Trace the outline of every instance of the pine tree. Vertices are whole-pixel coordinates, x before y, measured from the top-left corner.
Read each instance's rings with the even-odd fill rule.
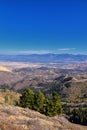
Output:
[[[34,93],[31,89],[27,88],[22,92],[22,96],[20,98],[20,106],[25,107],[29,107],[27,108],[33,109],[34,105]]]
[[[20,98],[20,103],[19,101],[20,105],[20,106],[29,108],[40,112],[46,115],[50,116],[54,116],[61,113],[62,112],[62,108],[61,104],[60,99],[57,93],[53,93],[52,96],[52,97],[51,99],[45,98],[44,94],[40,91],[39,91],[35,94],[31,89],[27,88],[22,92],[22,94]]]
[[[39,111],[40,112],[44,111],[43,110],[44,103],[45,99],[44,94],[40,91],[38,91],[35,95],[35,97],[34,102],[35,100],[34,105],[35,110]]]
[[[61,113],[62,111],[62,107],[59,96],[58,95],[55,91],[52,95],[52,99],[49,100],[48,98],[46,101],[45,114],[50,116],[54,116]]]

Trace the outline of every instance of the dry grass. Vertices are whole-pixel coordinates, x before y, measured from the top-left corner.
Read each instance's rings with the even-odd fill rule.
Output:
[[[0,66],[0,71],[3,71],[10,72],[10,70],[3,66]]]
[[[24,108],[8,105],[4,104],[0,104],[0,126],[1,130],[86,130],[87,128],[87,127],[85,127],[78,125],[73,124],[68,122],[64,117],[61,116],[57,117],[59,116],[53,117],[48,117],[32,110],[30,110],[27,108],[24,109]]]
[[[16,101],[17,102],[19,100],[20,94],[16,92],[8,90],[9,89],[0,89],[0,103],[5,103],[9,104],[14,105]],[[6,99],[7,99],[7,100],[6,101]]]

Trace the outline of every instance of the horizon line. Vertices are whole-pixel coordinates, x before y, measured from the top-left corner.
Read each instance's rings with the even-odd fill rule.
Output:
[[[0,53],[0,55],[48,55],[46,54],[50,55],[48,54],[61,55],[87,55],[87,54],[81,53]]]

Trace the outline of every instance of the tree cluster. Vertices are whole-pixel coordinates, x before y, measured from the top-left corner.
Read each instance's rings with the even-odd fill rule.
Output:
[[[87,125],[87,109],[83,109],[79,108],[80,109],[73,109],[73,111],[71,113],[70,117],[70,121],[74,123],[83,125]]]
[[[34,93],[31,89],[27,88],[22,92],[22,95],[20,97],[20,106],[22,107],[26,107],[30,109],[35,110],[46,115],[50,116],[54,116],[58,114],[62,113],[62,107],[59,96],[58,95],[56,92],[53,93],[50,99],[46,98],[45,98],[44,94],[40,91],[39,91],[36,93]]]

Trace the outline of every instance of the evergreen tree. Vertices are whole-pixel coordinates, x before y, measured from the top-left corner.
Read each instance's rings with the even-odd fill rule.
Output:
[[[35,110],[39,111],[40,112],[44,111],[43,110],[44,103],[45,99],[44,94],[40,91],[38,91],[35,95],[35,97],[34,102],[35,100],[34,105]]]
[[[24,107],[28,107],[28,108],[36,110],[46,115],[50,116],[54,116],[61,113],[62,111],[62,107],[60,101],[60,99],[57,93],[53,93],[52,96],[52,98],[51,99],[45,98],[44,94],[40,91],[39,91],[35,94],[31,89],[27,88],[22,92],[21,98],[20,96],[20,106]]]
[[[52,98],[54,99],[52,99],[54,106],[54,111],[55,115],[58,114],[62,113],[62,105],[61,104],[59,95],[55,92],[52,94]]]
[[[87,125],[87,109],[83,109],[79,108],[80,109],[73,109],[71,112],[70,119],[69,120],[74,123],[78,124]]]
[[[31,89],[27,88],[22,92],[22,96],[20,98],[20,106],[25,107],[29,107],[27,108],[33,109],[34,105],[34,93]]]
[[[46,101],[45,114],[50,116],[54,116],[61,113],[62,111],[62,107],[59,96],[58,95],[55,91],[52,95],[52,99],[50,100],[47,99]]]

